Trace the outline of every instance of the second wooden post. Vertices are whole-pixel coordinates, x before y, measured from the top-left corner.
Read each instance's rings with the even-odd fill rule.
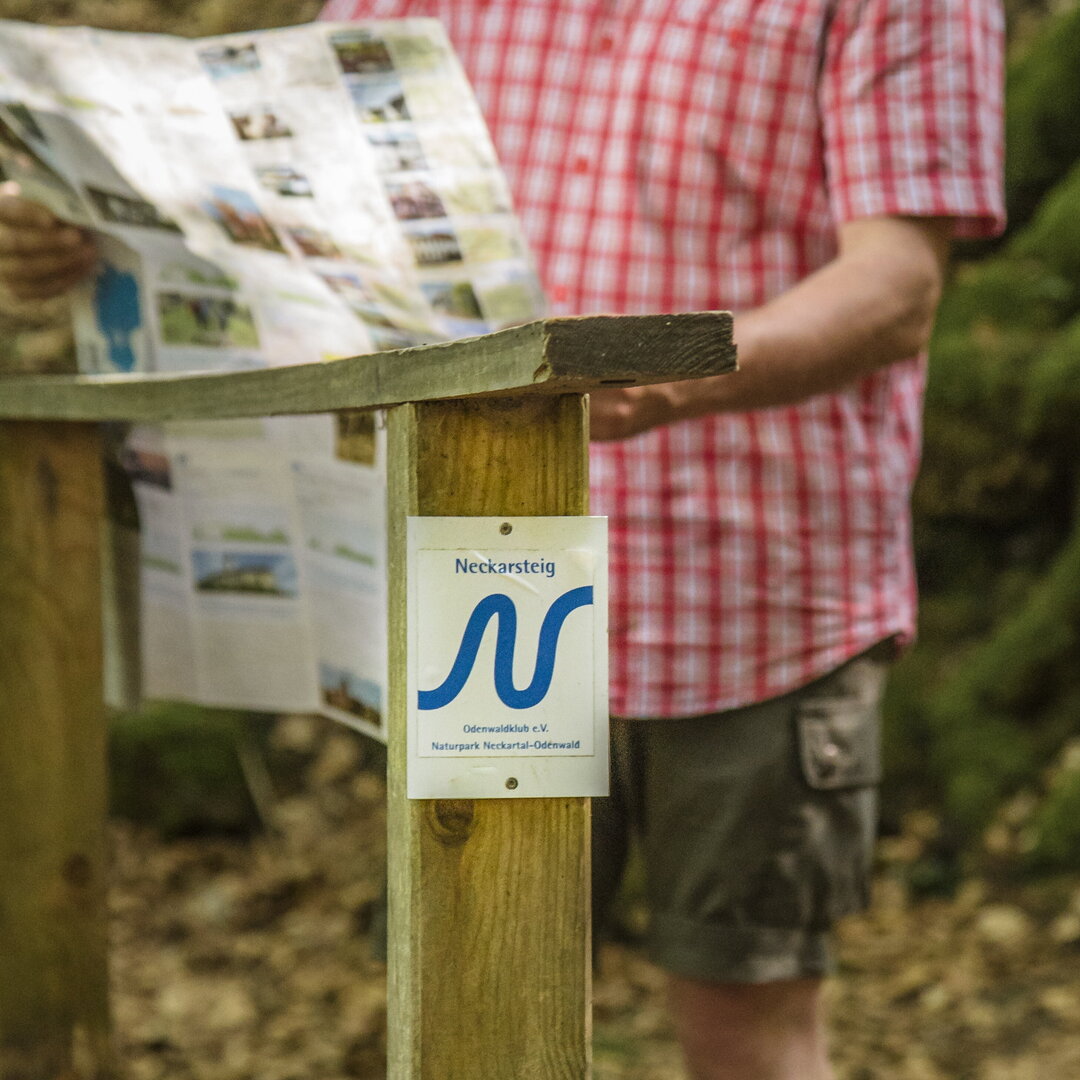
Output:
[[[7,1080],[100,1080],[113,1075],[108,1016],[105,906],[106,732],[101,680],[100,533],[103,509],[99,434],[93,425],[83,424],[0,422],[0,868],[0,1075]]]
[[[408,515],[471,516],[579,515],[587,512],[587,418],[584,398],[578,394],[446,401],[399,406],[389,418],[391,591],[389,736],[390,954],[389,1051],[391,1080],[585,1080],[590,1069],[589,799],[406,800],[405,679],[405,522]]]

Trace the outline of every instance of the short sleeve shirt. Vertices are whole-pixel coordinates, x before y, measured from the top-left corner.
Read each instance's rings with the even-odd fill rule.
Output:
[[[1001,229],[1003,13],[997,0],[332,0],[322,17],[334,19],[436,16],[443,21],[480,101],[555,314],[749,309],[774,298],[836,255],[838,224],[879,215],[949,216],[960,235],[985,235]],[[624,716],[697,716],[773,697],[808,682],[885,637],[911,638],[916,624],[908,497],[918,463],[924,364],[916,357],[884,368],[844,390],[789,407],[685,421],[591,450],[592,507],[611,519],[611,712]]]

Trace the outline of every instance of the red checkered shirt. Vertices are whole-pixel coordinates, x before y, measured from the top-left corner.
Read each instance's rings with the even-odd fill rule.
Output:
[[[984,234],[1000,229],[1002,15],[997,0],[333,0],[322,14],[330,19],[435,16],[443,21],[480,99],[555,313],[746,310],[773,298],[835,256],[837,223],[877,215],[955,216],[959,234]],[[908,499],[919,455],[923,364],[916,358],[884,368],[842,392],[816,397],[800,406],[685,421],[592,451],[593,510],[611,518],[611,712],[625,716],[695,716],[765,699],[798,687],[886,637],[914,635],[915,599]]]

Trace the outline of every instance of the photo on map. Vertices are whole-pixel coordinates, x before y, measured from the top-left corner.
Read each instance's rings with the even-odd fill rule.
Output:
[[[367,138],[376,155],[376,167],[380,173],[389,173],[424,170],[428,167],[420,141],[413,132],[399,129],[382,129],[373,127],[368,129]]]
[[[406,237],[417,265],[428,266],[459,262],[463,261],[463,253],[456,234],[448,221],[441,220],[436,222],[411,225],[405,232]]]
[[[421,289],[434,311],[441,317],[448,336],[453,337],[471,336],[484,333],[488,327],[474,288],[469,281],[429,281],[421,283]]]
[[[372,124],[397,122],[411,119],[403,87],[397,76],[392,73],[383,76],[349,81],[349,92],[363,122]]]
[[[378,727],[382,725],[382,692],[378,684],[339,667],[324,662],[319,664],[320,696],[325,705],[341,712],[350,714],[367,723]]]
[[[429,184],[421,180],[410,180],[403,182],[386,184],[386,190],[393,212],[398,219],[408,221],[413,220],[443,218],[447,216],[446,208],[439,195]]]
[[[467,260],[474,262],[495,262],[520,258],[522,254],[521,243],[516,233],[506,228],[506,222],[493,224],[459,224],[457,232],[460,244]]]
[[[313,197],[313,192],[310,182],[306,176],[290,164],[273,164],[264,166],[255,166],[255,172],[261,186],[267,190],[284,197]]]
[[[327,232],[305,225],[285,225],[285,230],[304,256],[334,259],[344,258],[343,253]]]
[[[204,549],[195,549],[191,552],[196,590],[203,593],[232,593],[254,596],[292,598],[297,595],[298,581],[296,565],[292,556],[286,553],[274,553],[234,550],[223,551]]]
[[[394,70],[394,63],[385,41],[367,31],[359,30],[352,32],[335,33],[331,37],[331,43],[343,73],[347,75],[364,75],[385,73]]]
[[[396,31],[387,37],[387,43],[396,66],[400,70],[406,69],[416,72],[433,72],[448,65],[451,58],[445,42],[435,37]]]
[[[473,286],[467,281],[443,281],[441,282],[424,282],[421,286],[423,293],[435,311],[457,319],[474,320],[483,320],[483,314]]]
[[[265,104],[247,108],[242,111],[229,112],[229,117],[236,134],[241,141],[267,140],[292,137],[293,131],[281,118],[275,109]]]
[[[161,337],[164,343],[172,345],[209,347],[213,348],[244,347],[255,348],[259,343],[259,337],[250,308],[229,297],[164,292],[158,294],[158,312]]]
[[[392,327],[396,325],[378,302],[371,289],[357,275],[350,273],[320,273],[320,277],[351,309],[368,323]]]
[[[243,190],[215,186],[212,190],[212,197],[202,203],[203,208],[221,227],[235,243],[280,252],[285,250],[280,239],[251,196]]]
[[[179,226],[165,215],[153,204],[145,200],[125,194],[107,191],[96,187],[87,186],[85,190],[96,213],[105,221],[111,224],[142,228],[147,228],[176,233],[182,232]]]
[[[248,73],[258,70],[261,66],[256,47],[253,42],[242,45],[221,44],[198,50],[198,57],[208,74],[215,80]]]
[[[186,250],[178,258],[162,263],[157,278],[159,284],[165,286],[174,286],[204,288],[233,292],[239,289],[239,281],[235,276],[225,269]]]

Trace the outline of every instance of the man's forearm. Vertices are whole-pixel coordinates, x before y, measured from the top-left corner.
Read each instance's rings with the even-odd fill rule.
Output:
[[[738,410],[793,404],[820,393],[837,390],[883,366],[918,354],[928,343],[940,294],[947,240],[937,243],[930,239],[939,230],[925,225],[893,220],[879,223],[873,239],[845,250],[835,260],[775,300],[736,319],[735,338],[740,353],[740,372],[735,378],[717,377],[706,386],[683,387],[681,412],[687,417],[714,411]],[[895,239],[894,251],[882,250]]]
[[[885,218],[853,223],[841,229],[841,249],[834,260],[787,292],[761,307],[737,316],[734,327],[741,369],[734,375],[593,395],[593,438],[621,438],[663,424],[718,412],[739,411],[793,404],[818,394],[839,390],[876,369],[919,353],[929,341],[948,254],[950,223],[938,220]]]

